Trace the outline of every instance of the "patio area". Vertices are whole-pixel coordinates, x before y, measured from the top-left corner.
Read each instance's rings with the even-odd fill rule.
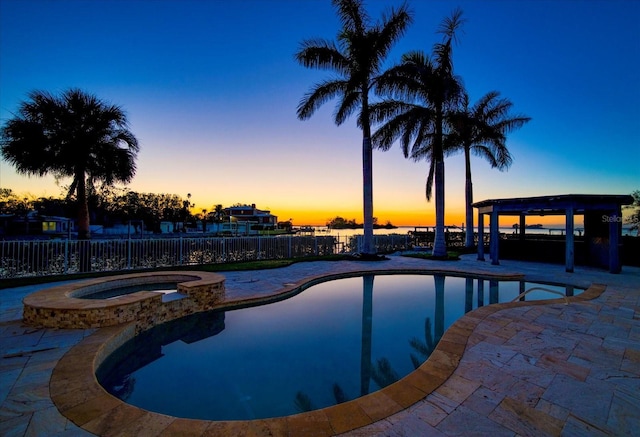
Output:
[[[399,404],[391,413],[370,410],[356,411],[349,417],[326,418],[322,409],[304,421],[292,419],[282,422],[278,429],[268,428],[266,421],[236,422],[187,421],[166,416],[164,421],[126,420],[114,413],[96,417],[90,429],[101,429],[100,435],[338,435],[353,425],[354,417],[366,417],[368,425],[348,431],[345,435],[355,436],[452,435],[468,434],[523,435],[632,435],[640,426],[640,269],[623,266],[621,274],[610,274],[606,270],[578,267],[569,274],[562,265],[505,261],[498,265],[476,261],[476,255],[467,255],[457,262],[439,262],[395,256],[384,262],[301,262],[282,269],[225,273],[227,298],[237,300],[267,297],[310,277],[359,271],[392,270],[431,270],[480,274],[523,275],[527,281],[562,282],[585,288],[593,284],[606,284],[606,290],[596,299],[546,305],[527,305],[494,311],[487,306],[467,314],[460,320],[471,328],[453,340],[463,348],[458,364],[443,384],[413,402],[402,404],[402,393],[383,404]],[[52,284],[0,290],[0,434],[8,436],[47,435],[94,435],[62,416],[52,399],[50,383],[53,370],[65,354],[84,339],[94,333],[96,329],[39,329],[22,324],[22,297]]]

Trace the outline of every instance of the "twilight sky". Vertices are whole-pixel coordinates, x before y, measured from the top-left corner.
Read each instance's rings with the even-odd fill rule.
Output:
[[[337,215],[362,222],[361,135],[354,118],[337,128],[331,120],[335,102],[329,102],[307,122],[296,119],[296,105],[311,86],[331,74],[298,66],[293,57],[303,39],[318,37],[335,40],[339,24],[330,0],[210,0],[206,1],[150,0],[0,0],[0,124],[9,119],[29,92],[36,89],[57,93],[74,86],[124,108],[141,146],[137,174],[128,188],[140,192],[191,194],[197,213],[216,204],[252,203],[298,225],[323,223]],[[533,120],[507,138],[515,162],[507,172],[499,172],[477,158],[472,161],[475,200],[555,194],[628,194],[640,187],[640,0],[509,0],[437,1],[411,0],[414,22],[392,51],[387,66],[398,61],[403,53],[417,49],[430,53],[440,21],[459,5],[467,22],[454,53],[455,72],[462,77],[473,102],[494,89],[514,102],[514,112],[530,116]],[[387,152],[374,151],[374,217],[400,225],[434,225],[434,203],[424,197],[427,163],[406,160],[396,144]],[[464,222],[464,166],[461,154],[446,159],[446,225]],[[7,162],[0,161],[0,186],[21,194],[58,197],[62,191],[52,178],[18,176]],[[374,22],[385,8],[403,3],[396,0],[370,0],[365,4]]]

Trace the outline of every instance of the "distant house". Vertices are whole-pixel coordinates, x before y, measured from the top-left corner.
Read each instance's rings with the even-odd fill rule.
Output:
[[[230,221],[235,221],[239,225],[242,223],[246,223],[249,230],[272,230],[276,228],[278,223],[277,216],[271,214],[269,210],[263,210],[257,209],[255,204],[250,205],[238,205],[230,207],[224,209],[225,216],[230,218]]]
[[[41,216],[42,222],[42,233],[45,235],[67,235],[74,231],[74,220],[66,217],[50,216]]]
[[[169,221],[161,221],[160,224],[160,233],[165,234],[173,233],[176,227],[173,222]],[[183,223],[179,223],[180,226]]]

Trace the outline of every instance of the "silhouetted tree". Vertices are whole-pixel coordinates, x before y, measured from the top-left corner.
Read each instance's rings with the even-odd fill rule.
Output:
[[[462,80],[453,74],[452,47],[457,32],[463,23],[461,10],[457,9],[442,22],[438,32],[444,35],[443,41],[434,45],[432,55],[428,56],[421,52],[415,51],[403,55],[401,64],[387,71],[378,82],[380,92],[393,96],[394,98],[372,106],[371,110],[372,118],[375,122],[385,123],[373,134],[373,145],[387,151],[395,141],[399,140],[405,156],[418,160],[426,159],[429,163],[429,169],[426,187],[427,200],[431,199],[432,188],[435,176],[436,218],[435,237],[433,251],[433,257],[443,257],[447,256],[444,223],[444,175],[445,137],[449,128],[450,116],[458,107],[463,91]]]
[[[30,92],[28,100],[21,103],[16,116],[8,121],[0,133],[0,145],[3,158],[16,167],[18,173],[40,176],[51,174],[57,177],[72,177],[68,197],[75,193],[78,206],[78,231],[80,239],[90,239],[90,222],[87,195],[87,185],[98,181],[109,185],[116,182],[128,182],[133,178],[136,168],[135,161],[139,148],[137,140],[129,130],[126,115],[120,107],[103,102],[96,97],[77,89],[70,89],[58,96],[40,91]]]
[[[640,190],[637,190],[631,193],[631,195],[634,199],[632,205],[628,205],[623,208],[626,209],[630,209],[634,210],[630,217],[627,218],[626,223],[631,224],[631,231],[635,230],[639,238],[640,236]]]
[[[305,120],[310,118],[321,105],[334,98],[339,99],[334,115],[335,125],[340,125],[359,109],[358,126],[362,129],[363,191],[364,238],[362,253],[369,255],[374,254],[373,237],[373,216],[371,122],[369,112],[370,91],[376,86],[376,81],[382,70],[382,65],[392,46],[404,33],[412,19],[406,3],[384,15],[382,21],[372,25],[361,0],[334,0],[332,4],[336,7],[342,27],[335,42],[322,39],[312,39],[303,41],[300,49],[295,55],[298,62],[306,67],[330,70],[337,73],[337,78],[332,78],[315,85],[301,100],[297,109],[298,119]]]
[[[465,187],[466,231],[465,246],[470,248],[474,245],[473,196],[470,156],[472,152],[488,161],[492,167],[502,171],[508,168],[512,162],[512,157],[506,145],[506,134],[522,126],[531,119],[522,115],[513,115],[509,113],[513,105],[507,98],[500,98],[500,94],[496,90],[486,94],[471,107],[469,107],[469,98],[466,92],[463,96],[462,106],[459,111],[453,114],[450,126],[451,130],[446,140],[445,151],[452,153],[463,151],[465,160]]]

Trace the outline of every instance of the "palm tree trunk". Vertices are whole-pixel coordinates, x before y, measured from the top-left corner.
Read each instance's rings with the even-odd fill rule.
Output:
[[[445,204],[444,199],[444,161],[437,161],[435,165],[435,199],[436,221],[434,244],[432,255],[435,257],[445,257],[447,254],[446,242],[444,232],[444,208]]]
[[[374,255],[376,253],[373,242],[373,169],[372,156],[371,133],[370,119],[368,101],[368,82],[361,83],[362,104],[361,111],[363,138],[362,150],[363,156],[363,213],[364,217],[363,230],[364,235],[363,242],[362,253],[366,255]]]
[[[469,147],[465,147],[464,151],[465,155],[465,209],[466,221],[465,225],[466,229],[465,242],[465,248],[471,248],[474,246],[474,235],[473,210],[472,206],[473,200],[473,194],[470,163],[470,151]]]
[[[76,173],[77,187],[78,213],[78,229],[79,249],[79,267],[80,272],[87,272],[91,271],[90,242],[90,223],[88,207],[88,202],[86,190],[86,181],[84,171]]]
[[[88,202],[86,190],[86,182],[84,173],[76,175],[78,181],[77,186],[78,216],[78,238],[81,240],[85,240],[90,238],[90,224],[88,206]]]
[[[443,119],[442,102],[436,106],[435,134],[435,138],[433,158],[435,161],[435,196],[436,224],[432,256],[437,257],[446,257],[447,253],[446,242],[444,232],[444,208],[445,204],[444,197],[445,190],[444,183],[444,178]]]
[[[362,253],[367,255],[371,255],[375,254],[373,242],[373,202],[372,149],[370,137],[364,135],[363,140],[363,197],[364,235]]]

